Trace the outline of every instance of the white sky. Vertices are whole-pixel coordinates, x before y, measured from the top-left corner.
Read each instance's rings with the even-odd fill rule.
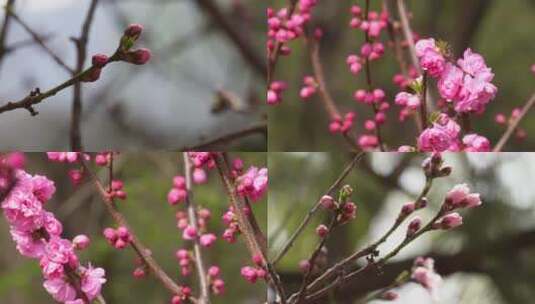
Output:
[[[21,7],[27,10],[41,10],[39,11],[48,10],[53,10],[65,7],[71,5],[77,1],[73,0],[19,0],[15,3],[17,3],[17,7]],[[6,4],[7,0],[0,0],[0,3],[2,6]]]

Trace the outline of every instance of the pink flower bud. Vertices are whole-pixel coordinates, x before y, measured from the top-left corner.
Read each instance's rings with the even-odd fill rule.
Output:
[[[309,260],[301,260],[299,263],[299,269],[304,273],[308,272],[310,269],[310,264]]]
[[[220,268],[217,266],[211,266],[208,270],[208,276],[214,278],[219,276],[221,272]]]
[[[125,36],[131,37],[137,39],[141,34],[143,30],[143,26],[139,24],[130,24],[126,29],[124,33]]]
[[[72,184],[76,186],[80,184],[83,177],[82,173],[80,170],[76,169],[70,169],[68,173],[70,179],[72,183]]]
[[[214,294],[219,295],[223,294],[225,289],[225,284],[223,280],[221,279],[217,279],[213,281],[212,285],[212,289],[214,293]]]
[[[90,240],[87,236],[82,234],[75,237],[72,242],[74,246],[75,249],[82,250],[86,249],[89,245],[90,244]]]
[[[188,226],[184,229],[183,234],[183,239],[188,240],[194,240],[196,237],[197,239],[197,231],[195,227],[191,226]]]
[[[323,208],[331,210],[335,208],[335,203],[334,199],[330,196],[328,195],[324,195],[320,200],[320,204],[321,204]]]
[[[213,245],[217,238],[214,234],[205,234],[200,237],[200,242],[201,246],[207,247],[211,247]]]
[[[152,55],[150,50],[145,48],[140,49],[128,52],[125,57],[124,61],[134,64],[139,65],[143,65],[147,63],[150,59]]]
[[[436,226],[436,227],[444,230],[448,230],[459,226],[462,225],[462,218],[458,213],[454,212],[446,215],[436,222],[434,226]]]
[[[170,190],[167,197],[168,203],[171,205],[175,205],[182,202],[186,199],[187,195],[187,191],[180,189],[179,189],[174,188]]]
[[[328,227],[322,224],[316,228],[316,234],[322,238],[326,236],[329,232],[329,231]]]
[[[133,273],[134,278],[139,279],[140,279],[146,276],[146,274],[145,270],[141,267],[137,267],[133,272],[132,275]]]
[[[100,75],[102,70],[101,68],[93,67],[95,68],[91,68],[86,74],[82,76],[80,80],[83,82],[94,82],[100,78]]]
[[[95,67],[99,68],[103,68],[108,62],[109,58],[107,55],[101,54],[97,54],[92,57],[92,65]]]
[[[422,221],[420,217],[416,217],[412,219],[408,226],[407,233],[407,237],[412,237],[419,229],[420,231]]]
[[[204,169],[200,168],[196,168],[193,170],[192,179],[193,177],[193,182],[197,184],[203,184],[207,182],[207,175]]]
[[[258,277],[257,272],[255,268],[248,266],[246,266],[241,268],[241,274],[247,281],[251,283],[255,283]]]
[[[114,242],[117,238],[118,237],[116,231],[112,228],[105,228],[103,232],[104,237],[109,241],[112,242]]]

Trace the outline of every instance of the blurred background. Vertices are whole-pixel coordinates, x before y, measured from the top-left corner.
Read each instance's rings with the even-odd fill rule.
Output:
[[[425,223],[436,213],[446,192],[457,183],[467,183],[472,190],[481,194],[483,205],[476,209],[462,210],[463,225],[451,231],[436,231],[425,234],[404,249],[382,269],[382,275],[361,276],[343,286],[329,299],[322,299],[317,303],[357,304],[368,292],[390,285],[400,272],[411,269],[414,258],[421,255],[434,257],[436,270],[445,278],[436,299],[432,299],[427,291],[413,282],[397,290],[401,297],[393,303],[485,303],[490,304],[515,303],[532,303],[535,293],[533,278],[535,274],[535,191],[531,185],[535,175],[535,153],[494,153],[463,154],[444,154],[445,164],[453,167],[453,172],[449,177],[436,179],[428,197],[430,205],[417,213]],[[415,199],[424,185],[424,176],[420,167],[425,154],[368,153],[344,181],[355,189],[351,199],[358,205],[357,218],[334,233],[327,243],[329,265],[370,244],[384,234],[393,223],[404,203]],[[272,257],[278,251],[311,208],[341,173],[352,156],[330,153],[269,153],[270,178],[268,230]],[[277,266],[285,285],[292,291],[298,290],[303,277],[298,267],[299,260],[307,259],[319,240],[314,230],[318,224],[326,222],[328,214],[320,209],[285,257]],[[390,251],[405,237],[406,223],[379,248],[380,252]]]
[[[256,131],[225,146],[243,150],[264,151],[266,147],[265,128],[265,114],[259,101],[263,96],[265,71],[263,58],[264,46],[263,37],[265,30],[265,10],[250,1],[236,0],[99,0],[89,35],[87,67],[92,55],[98,53],[113,54],[125,27],[131,23],[144,24],[144,32],[136,47],[146,47],[152,50],[153,58],[145,67],[117,62],[106,68],[98,82],[83,84],[82,140],[85,150],[158,148],[177,149],[195,146],[206,141],[247,128],[258,127]],[[43,91],[58,85],[71,77],[69,73],[58,65],[31,37],[18,22],[11,19],[0,67],[0,104],[21,99],[37,86]],[[33,117],[24,109],[0,114],[0,149],[15,149],[27,151],[67,150],[69,143],[70,114],[72,101],[72,87],[36,106],[39,116]],[[90,0],[15,0],[14,12],[41,37],[51,50],[71,67],[76,65],[76,48],[70,37],[79,37],[90,4]],[[4,20],[4,6],[7,0],[1,0],[0,20]],[[237,36],[241,44],[229,37]]]
[[[111,247],[101,235],[105,227],[115,226],[91,182],[74,188],[67,175],[70,165],[50,163],[42,153],[27,153],[28,160],[27,169],[28,173],[45,175],[56,183],[57,190],[51,201],[47,203],[46,209],[54,213],[64,226],[63,236],[70,239],[79,234],[87,234],[92,240],[90,247],[79,256],[82,263],[90,262],[94,265],[105,268],[108,281],[103,287],[103,295],[109,303],[169,303],[171,297],[168,291],[149,274],[145,279],[137,280],[133,278],[135,253],[130,248],[120,251]],[[152,250],[153,255],[167,273],[180,284],[188,284],[194,288],[197,281],[182,277],[175,255],[176,249],[187,246],[182,240],[181,233],[176,227],[175,212],[184,206],[172,207],[167,203],[167,194],[172,185],[172,177],[182,171],[182,155],[178,153],[124,153],[119,155],[114,163],[116,176],[124,181],[128,199],[118,202],[120,209],[142,242]],[[240,276],[240,267],[250,263],[250,255],[241,239],[231,245],[219,238],[224,229],[221,217],[228,207],[228,202],[217,172],[210,170],[207,184],[194,187],[194,197],[196,204],[209,208],[213,214],[208,228],[219,237],[213,247],[203,252],[207,265],[220,265],[226,286],[225,295],[212,297],[212,303],[235,303],[244,304],[265,302],[265,285],[260,282],[252,285]],[[11,304],[34,303],[55,303],[42,286],[43,282],[40,268],[37,261],[22,257],[17,251],[9,233],[7,224],[3,216],[0,220],[0,294],[0,303]],[[246,166],[266,166],[266,157],[265,153],[232,153],[233,157],[242,157]],[[264,198],[254,205],[254,212],[265,232],[267,222],[267,204]],[[106,169],[98,173],[106,181]]]
[[[534,62],[535,44],[532,38],[535,26],[535,1],[527,0],[498,1],[494,0],[438,0],[428,1],[406,0],[406,4],[413,17],[411,21],[412,30],[422,36],[445,40],[450,43],[457,57],[468,47],[483,55],[496,76],[493,82],[498,88],[498,95],[489,105],[484,115],[473,119],[473,127],[476,132],[487,136],[494,145],[504,132],[504,127],[494,123],[494,116],[501,111],[509,116],[513,108],[522,106],[534,92],[535,75],[529,69]],[[305,75],[312,75],[312,70],[309,57],[302,41],[290,44],[293,52],[290,57],[280,57],[274,79],[287,81],[290,89],[284,93],[282,104],[269,108],[269,120],[270,148],[274,151],[329,151],[344,144],[342,136],[332,136],[328,131],[328,118],[317,96],[312,97],[306,104],[298,96]],[[350,73],[346,63],[346,55],[358,53],[364,39],[362,32],[349,27],[351,4],[364,5],[364,1],[321,1],[315,9],[314,24],[322,27],[324,31],[320,51],[327,84],[336,103],[342,111],[356,111],[357,133],[362,133],[364,120],[373,117],[371,107],[355,103],[353,97],[354,90],[365,88],[364,70],[356,77]],[[388,120],[382,131],[390,148],[396,148],[403,144],[414,144],[415,128],[413,120],[408,118],[402,125],[397,122],[400,107],[393,104],[393,100],[398,90],[391,81],[393,77],[400,70],[391,49],[387,49],[385,55],[381,60],[372,63],[373,84],[384,89],[392,106],[388,113]],[[531,135],[535,130],[535,114],[532,110],[520,125],[528,132],[528,139],[522,142],[511,139],[504,151],[534,151],[535,139]],[[371,1],[372,10],[380,10],[383,1]],[[286,1],[276,0],[271,2],[274,8],[282,8]],[[382,42],[389,38],[384,32]]]

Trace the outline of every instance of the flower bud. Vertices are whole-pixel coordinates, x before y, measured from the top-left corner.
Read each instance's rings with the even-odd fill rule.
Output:
[[[436,222],[433,226],[435,229],[439,229],[448,230],[459,226],[462,225],[462,216],[455,212],[446,215]]]
[[[130,37],[136,39],[140,36],[143,30],[143,26],[139,24],[130,24],[126,29],[124,33],[125,36]]]
[[[321,203],[322,207],[326,209],[331,210],[335,208],[335,203],[334,199],[330,196],[328,195],[324,195],[320,200],[320,205]]]
[[[152,55],[150,50],[145,48],[142,48],[137,50],[131,51],[125,54],[125,58],[124,61],[134,64],[139,65],[143,65],[147,63],[150,59]]]
[[[323,238],[329,233],[329,231],[328,227],[322,224],[317,227],[316,230],[317,235]]]
[[[97,54],[92,57],[92,64],[93,66],[98,68],[102,68],[107,64],[109,59],[107,55],[101,54]]]
[[[409,237],[415,236],[413,235],[420,230],[421,226],[421,222],[422,222],[420,217],[416,217],[412,219],[408,226],[408,227],[406,236]]]
[[[102,69],[100,68],[95,67],[91,69],[85,74],[81,77],[80,81],[85,82],[94,82],[100,78],[100,76]]]
[[[90,243],[90,238],[85,235],[82,234],[75,237],[72,242],[74,246],[75,249],[83,250],[87,248],[88,247]]]

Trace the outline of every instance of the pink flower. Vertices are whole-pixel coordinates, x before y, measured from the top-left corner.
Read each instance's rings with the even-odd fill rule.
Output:
[[[52,213],[48,212],[44,212],[44,227],[47,233],[51,236],[60,236],[63,230],[63,226],[62,226],[61,222],[58,221]]]
[[[459,226],[463,223],[461,215],[458,213],[454,212],[446,215],[437,221],[434,225],[435,228],[439,228],[445,230],[447,230],[455,228]]]
[[[76,249],[83,250],[87,248],[88,247],[90,243],[90,238],[83,234],[79,235],[77,235],[73,240],[73,244]]]
[[[238,193],[242,196],[247,196],[253,201],[258,201],[266,191],[268,187],[268,168],[259,168],[252,166],[248,170],[245,174],[237,178],[237,189]]]
[[[76,152],[47,152],[47,156],[49,160],[58,162],[62,162],[73,163],[77,161],[80,153]]]
[[[65,264],[69,263],[75,256],[72,243],[69,240],[58,237],[52,237],[48,242],[45,249],[46,258],[51,261],[56,263]]]
[[[76,297],[76,289],[67,282],[60,278],[46,280],[43,285],[47,291],[56,301],[61,302],[73,301]]]
[[[461,89],[459,93],[458,99],[454,101],[455,107],[455,111],[464,113],[469,112],[481,113],[485,110],[485,106],[494,98],[497,93],[497,87],[483,78],[479,77],[474,78],[469,75],[465,75]]]
[[[20,254],[27,257],[31,258],[35,258],[39,259],[44,255],[45,249],[45,240],[41,238],[35,238],[31,232],[26,232],[17,230],[13,228],[10,231],[13,240],[17,245],[16,247]]]
[[[418,139],[418,147],[421,151],[428,152],[458,151],[458,136],[460,132],[460,126],[453,120],[443,113],[442,116],[434,123],[432,127],[428,128],[421,133]]]
[[[457,99],[460,90],[463,83],[463,72],[456,66],[454,64],[448,63],[437,84],[439,92],[442,98],[449,101]]]
[[[491,69],[487,67],[484,58],[479,54],[475,53],[469,48],[464,51],[463,58],[458,59],[457,63],[461,68],[464,72],[470,75],[475,78],[480,78],[484,80],[489,82],[493,80],[494,75]]]
[[[320,204],[321,204],[323,208],[328,209],[334,209],[335,205],[335,201],[334,200],[331,196],[327,195],[324,195],[320,200]]]
[[[490,152],[491,149],[490,142],[488,139],[482,136],[475,134],[469,134],[464,136],[462,141],[465,146],[465,151],[474,152]]]
[[[404,106],[410,109],[415,109],[419,108],[421,102],[419,97],[417,95],[408,93],[406,92],[401,92],[397,94],[395,98],[395,102],[397,105]]]
[[[167,197],[168,203],[171,205],[175,205],[182,202],[186,199],[187,195],[187,191],[180,189],[179,189],[174,188],[170,190]]]
[[[427,51],[431,50],[432,51],[438,51],[437,47],[436,46],[435,41],[432,37],[427,39],[419,39],[415,45],[415,49],[417,57],[423,57]]]
[[[211,266],[208,270],[208,275],[213,278],[218,277],[220,275],[221,271],[219,267],[217,266]]]
[[[183,239],[186,240],[194,240],[196,237],[197,239],[197,230],[192,226],[188,226],[184,229],[183,234]]]
[[[14,188],[2,204],[2,207],[6,218],[9,223],[18,230],[23,231],[33,231],[41,228],[44,223],[44,213],[41,202],[31,193],[27,193],[29,189],[22,189],[19,187]],[[24,185],[24,181],[18,181],[20,182]]]
[[[201,168],[196,168],[193,170],[192,179],[193,177],[193,182],[197,184],[203,184],[207,182],[207,175],[205,170]]]
[[[465,207],[468,208],[472,208],[481,205],[480,193],[470,193],[470,190],[467,184],[458,184],[453,187],[446,195],[445,203],[452,209],[461,208]]]
[[[417,42],[415,46],[416,52],[417,57],[419,58],[422,69],[426,71],[433,77],[439,77],[445,69],[446,61],[445,59],[436,45],[434,39],[430,38],[431,39],[422,39]]]
[[[140,49],[128,52],[124,60],[127,62],[138,65],[143,65],[147,63],[151,58],[152,54],[150,50],[145,48]]]
[[[105,275],[105,270],[102,268],[93,268],[91,265],[87,268],[82,269],[81,282],[81,290],[85,293],[89,300],[95,299],[101,292],[102,285],[106,282]]]
[[[322,224],[323,225],[319,225],[316,229],[316,234],[322,238],[326,236],[329,232],[329,231],[328,227]]]
[[[412,272],[411,277],[412,280],[421,285],[431,293],[434,294],[441,283],[442,279],[440,275],[435,272],[434,267],[434,263],[433,259],[429,258],[417,258],[415,261],[415,267]]]
[[[204,235],[201,235],[199,242],[200,241],[201,246],[207,247],[211,247],[213,245],[217,238],[214,234],[202,234]]]
[[[258,278],[257,272],[255,268],[249,266],[245,266],[241,268],[241,274],[247,281],[251,283],[255,283]]]

